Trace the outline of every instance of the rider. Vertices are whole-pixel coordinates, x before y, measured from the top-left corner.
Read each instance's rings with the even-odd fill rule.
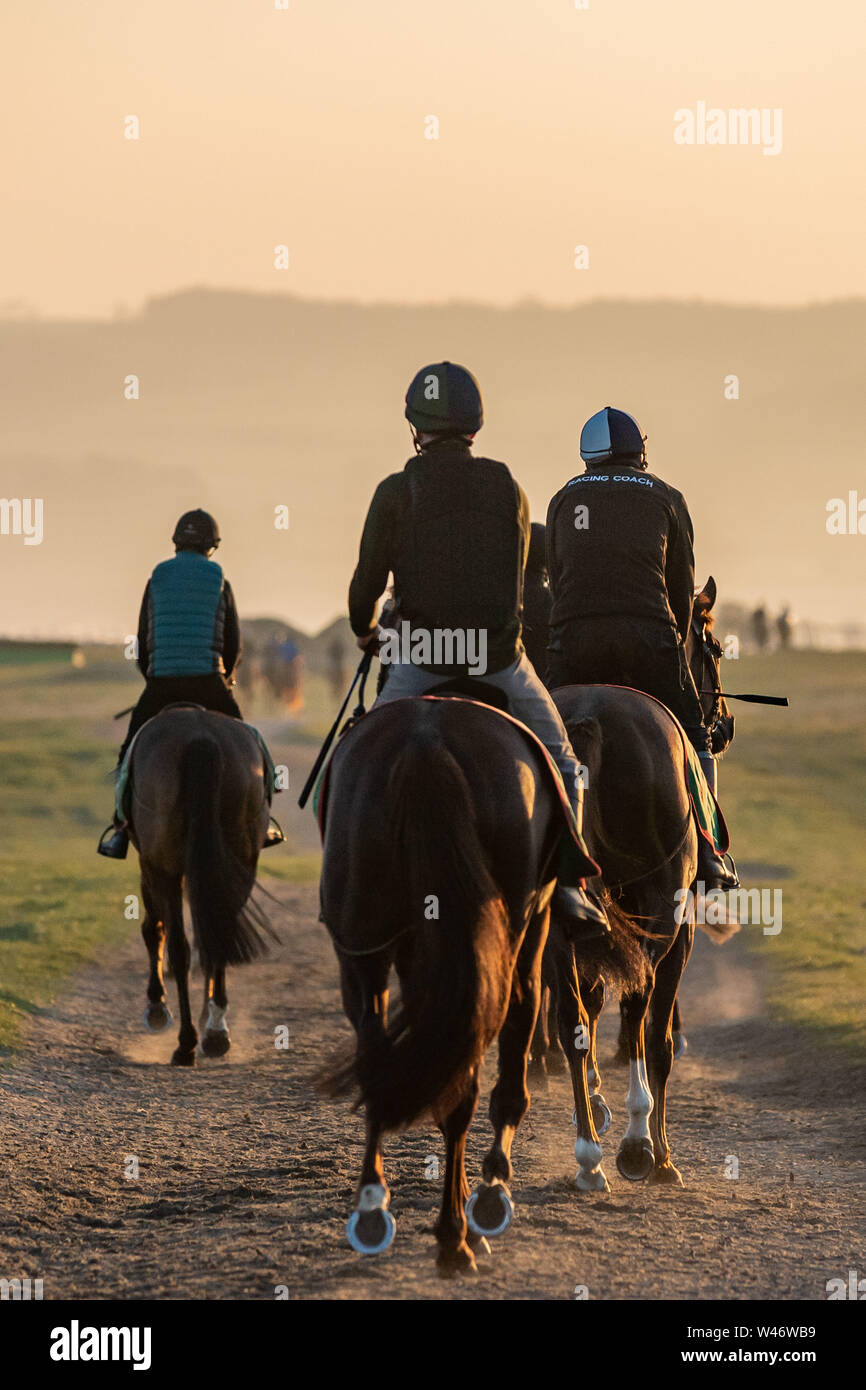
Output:
[[[176,549],[175,557],[158,564],[146,586],[139,615],[137,663],[147,683],[132,713],[128,731],[118,757],[118,769],[135,734],[147,720],[172,703],[191,703],[241,719],[242,714],[230,690],[230,678],[240,656],[241,635],[233,593],[218,564],[210,558],[220,542],[219,529],[213,517],[199,508],[182,515],[171,537]],[[125,859],[129,840],[128,829],[116,819],[103,834],[97,851],[108,858]],[[279,843],[275,832],[269,830],[266,844]]]
[[[547,672],[551,688],[568,684],[623,684],[655,696],[676,715],[697,753],[711,789],[716,795],[716,766],[699,698],[685,653],[694,596],[693,526],[683,495],[647,469],[644,435],[632,415],[608,406],[591,417],[581,431],[580,452],[587,470],[569,481],[550,501],[547,519],[548,568],[553,598]],[[698,877],[710,888],[726,890],[740,886],[735,874],[701,834]]]
[[[483,661],[460,661],[460,651],[430,650],[414,660],[403,650],[400,661],[388,665],[388,680],[375,703],[420,695],[456,677],[478,675],[507,694],[509,712],[527,724],[544,743],[560,771],[574,814],[579,815],[579,769],[557,710],[526,657],[521,640],[521,600],[530,529],[527,498],[503,463],[472,456],[471,444],[484,419],[478,382],[464,367],[442,361],[419,370],[407,392],[405,414],[410,423],[417,457],[379,484],[369,507],[349,596],[350,623],[362,650],[381,640],[376,618],[377,603],[393,572],[396,618],[390,624],[414,635],[440,633],[465,635],[464,659],[469,655],[469,633],[486,652]],[[582,880],[592,864],[569,838],[560,865],[557,905],[577,933],[587,939],[610,931],[602,909],[588,896]]]

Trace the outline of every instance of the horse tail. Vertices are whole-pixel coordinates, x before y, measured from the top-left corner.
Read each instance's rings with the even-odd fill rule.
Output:
[[[392,765],[387,785],[390,835],[396,851],[386,880],[402,897],[402,917],[411,925],[410,960],[402,976],[402,998],[381,1042],[368,1052],[361,1041],[356,1055],[335,1064],[322,1079],[323,1087],[331,1096],[359,1091],[357,1101],[387,1129],[405,1128],[432,1107],[438,1115],[450,1112],[469,1092],[471,1073],[500,1029],[508,1004],[513,961],[505,903],[491,875],[477,828],[470,790],[462,770],[433,727],[417,728]]]
[[[267,929],[263,912],[247,901],[251,888],[249,870],[244,868],[226,840],[221,819],[222,752],[216,739],[197,735],[184,747],[180,765],[180,784],[185,827],[185,881],[191,912],[195,940],[205,967],[211,969],[244,963],[264,954],[266,947],[259,928]]]

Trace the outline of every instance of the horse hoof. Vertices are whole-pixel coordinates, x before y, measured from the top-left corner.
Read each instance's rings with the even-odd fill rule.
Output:
[[[652,1143],[649,1138],[624,1140],[616,1156],[616,1164],[620,1175],[630,1181],[644,1181],[654,1169],[654,1152]]]
[[[163,1004],[147,1004],[143,1014],[143,1024],[148,1031],[156,1033],[165,1031],[173,1021],[172,1014],[167,1005]]]
[[[468,1226],[477,1235],[491,1237],[499,1236],[511,1225],[514,1215],[514,1206],[507,1188],[496,1178],[491,1184],[481,1183],[466,1201],[465,1213]]]
[[[680,1032],[673,1032],[673,1060],[679,1060],[684,1056],[688,1048],[688,1042],[684,1033]]]
[[[212,1058],[222,1057],[227,1053],[230,1047],[230,1037],[228,1031],[217,1031],[215,1032],[205,1032],[200,1041],[199,1048],[201,1055]]]
[[[683,1187],[683,1180],[677,1168],[669,1160],[665,1163],[654,1168],[648,1180],[652,1183]]]
[[[193,1067],[195,1064],[195,1049],[189,1052],[178,1047],[173,1054],[171,1060],[171,1065],[176,1066],[184,1066]]]
[[[590,1102],[593,1121],[597,1135],[602,1137],[609,1130],[611,1122],[611,1112],[606,1102],[600,1094],[593,1094],[590,1098]]]
[[[368,1210],[357,1210],[353,1212],[348,1221],[346,1230],[349,1243],[356,1252],[365,1255],[375,1255],[386,1251],[393,1241],[397,1224],[390,1211],[383,1207],[375,1207]]]
[[[452,1278],[458,1275],[474,1275],[478,1273],[477,1265],[472,1251],[467,1244],[463,1243],[453,1251],[440,1251],[437,1258],[437,1269],[441,1278]]]
[[[492,1249],[489,1242],[485,1236],[479,1236],[474,1232],[470,1230],[467,1233],[467,1243],[474,1256],[488,1259],[492,1259]]]
[[[579,1192],[610,1192],[610,1186],[602,1169],[599,1167],[589,1173],[579,1169],[575,1177],[575,1186]]]

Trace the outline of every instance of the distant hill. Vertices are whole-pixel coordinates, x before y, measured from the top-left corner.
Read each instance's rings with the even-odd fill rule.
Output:
[[[20,536],[1,535],[0,632],[90,638],[134,632],[141,590],[153,563],[168,554],[175,517],[188,506],[205,505],[217,515],[224,538],[218,557],[231,579],[242,614],[273,613],[302,630],[316,630],[342,611],[368,501],[379,478],[403,465],[412,450],[402,411],[406,383],[422,362],[444,356],[470,364],[483,384],[487,421],[478,446],[509,462],[541,520],[551,494],[580,468],[576,443],[583,418],[606,402],[633,410],[648,433],[650,464],[684,491],[696,522],[698,579],[713,571],[722,600],[791,607],[816,624],[860,623],[866,536],[826,534],[826,503],[855,489],[866,499],[861,399],[866,353],[866,304],[861,301],[787,310],[674,303],[595,303],[563,311],[527,305],[505,310],[473,305],[410,308],[314,303],[284,297],[194,290],[151,301],[141,315],[108,323],[0,322],[0,458],[3,496],[44,498],[44,541],[27,547]],[[124,380],[139,377],[140,400],[124,400]],[[739,400],[725,399],[725,377],[739,377]],[[289,530],[273,526],[278,506],[290,508]]]

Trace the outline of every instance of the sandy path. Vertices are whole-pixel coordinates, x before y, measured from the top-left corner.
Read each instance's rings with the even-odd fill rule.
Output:
[[[154,1037],[139,1032],[146,974],[144,949],[137,937],[100,967],[86,970],[48,1015],[34,1021],[24,1054],[0,1073],[0,1275],[43,1278],[45,1298],[273,1298],[276,1285],[287,1285],[291,1298],[569,1298],[583,1284],[592,1298],[824,1298],[826,1280],[866,1266],[866,1149],[854,1109],[863,1082],[850,1061],[816,1056],[793,1030],[766,1021],[753,967],[738,938],[721,952],[700,939],[687,975],[682,1001],[691,1047],[672,1081],[669,1129],[685,1192],[625,1183],[612,1159],[624,1122],[624,1074],[609,1067],[615,1018],[608,1018],[601,1055],[605,1094],[615,1113],[605,1146],[609,1196],[579,1196],[574,1192],[570,1089],[560,1076],[535,1101],[515,1147],[517,1220],[477,1279],[443,1283],[435,1274],[430,1227],[440,1185],[424,1176],[427,1155],[442,1155],[438,1134],[425,1129],[390,1139],[385,1155],[398,1231],[392,1251],[372,1261],[351,1253],[342,1234],[360,1155],[361,1123],[313,1094],[308,1081],[334,1037],[345,1033],[331,948],[316,918],[315,888],[275,890],[286,906],[282,945],[270,961],[231,974],[229,984],[233,1047],[229,1059],[181,1071],[167,1066],[176,1031]],[[470,1181],[474,1183],[489,1134],[485,1110],[470,1135]],[[290,1049],[275,1049],[274,1028],[289,1025]],[[739,1180],[724,1177],[726,1155],[738,1156]],[[129,1155],[139,1159],[138,1180],[123,1176]]]

